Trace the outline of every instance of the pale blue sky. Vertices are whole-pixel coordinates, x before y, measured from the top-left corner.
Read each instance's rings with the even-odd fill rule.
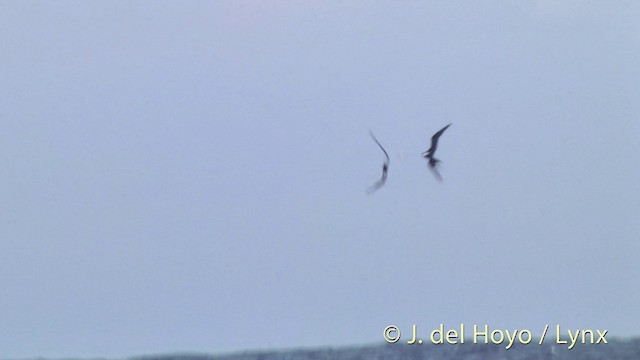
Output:
[[[609,329],[609,337],[640,335],[640,218],[640,3],[633,1],[545,1],[519,2],[473,1],[4,1],[0,3],[0,234],[0,357],[114,357],[176,351],[222,352],[249,349],[380,343],[386,325],[489,324],[492,328],[541,330],[547,322],[569,328]],[[443,183],[436,182],[421,156],[434,132],[452,121],[438,148]],[[383,156],[368,134],[371,129],[392,157],[387,185],[370,197],[364,191],[379,178]]]

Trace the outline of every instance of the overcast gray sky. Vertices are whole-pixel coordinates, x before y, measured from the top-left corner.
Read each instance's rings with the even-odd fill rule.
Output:
[[[250,349],[379,343],[388,324],[429,328],[462,323],[539,332],[547,323],[569,329],[609,329],[608,337],[640,336],[640,188],[640,4],[635,1],[544,1],[518,2],[480,1],[0,1],[0,357],[122,356],[173,351],[221,352]],[[420,155],[434,131],[452,122],[439,145],[443,183],[436,182]],[[387,185],[369,197],[364,191],[380,177],[383,154],[368,135],[371,129],[392,157]]]

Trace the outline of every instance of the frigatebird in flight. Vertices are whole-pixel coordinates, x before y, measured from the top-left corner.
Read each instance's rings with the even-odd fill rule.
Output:
[[[390,159],[386,151],[380,143],[375,137],[370,130],[370,134],[372,138],[380,148],[383,152],[386,158],[382,166],[382,175],[380,179],[367,190],[367,193],[370,194],[374,192],[384,185],[386,181],[387,175]]]
[[[438,180],[443,180],[436,168],[437,164],[441,161],[433,156],[437,148],[439,138],[444,132],[451,124],[448,124],[440,130],[433,135],[431,139],[431,144],[430,148],[426,151],[422,153],[422,156],[428,160],[428,164],[430,168]]]

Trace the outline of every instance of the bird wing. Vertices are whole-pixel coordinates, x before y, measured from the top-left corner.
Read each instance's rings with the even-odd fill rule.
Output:
[[[386,158],[386,162],[384,162],[388,165],[390,161],[390,159],[386,151],[380,143],[376,138],[370,130],[370,134],[372,138],[381,149],[384,153]]]
[[[383,177],[370,187],[366,190],[367,194],[371,194],[377,190],[385,184],[386,180],[386,176],[383,176]]]
[[[442,177],[437,169],[438,168],[432,167],[431,166],[429,167],[435,177],[438,181],[442,181]]]
[[[381,178],[373,185],[367,190],[367,193],[370,194],[374,192],[384,185],[386,181],[388,169],[390,161],[390,159],[387,152],[375,137],[371,131],[370,130],[370,134],[372,138],[377,144],[381,149],[385,155],[386,159],[383,164],[383,170]]]
[[[432,156],[435,152],[436,151],[439,138],[444,132],[451,124],[452,123],[450,123],[434,134],[431,139],[431,147],[425,152],[425,156],[427,157]]]

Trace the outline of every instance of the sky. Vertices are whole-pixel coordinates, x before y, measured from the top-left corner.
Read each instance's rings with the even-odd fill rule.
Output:
[[[564,329],[608,329],[607,338],[640,336],[640,319],[640,188],[640,3],[633,1],[279,1],[1,1],[0,15],[0,358],[59,357],[117,357],[183,351],[213,353],[268,349],[383,343],[382,330],[389,325],[427,329],[488,324],[491,329],[528,329],[537,337],[546,323]],[[431,135],[450,122],[437,150],[443,182],[436,181],[420,154],[429,147]],[[371,130],[388,152],[391,160],[386,185],[370,196],[364,191],[380,178],[384,155],[368,135]]]

